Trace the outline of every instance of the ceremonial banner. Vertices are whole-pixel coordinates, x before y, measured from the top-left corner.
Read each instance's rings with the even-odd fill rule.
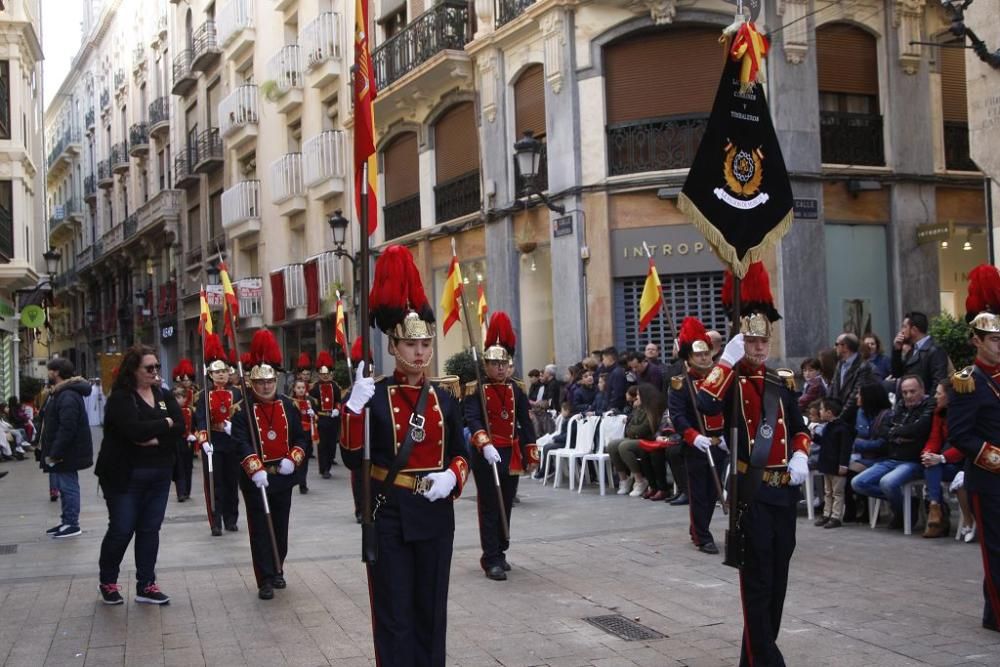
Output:
[[[203,285],[200,291],[200,317],[198,325],[198,335],[213,334],[213,325],[206,291]]]
[[[235,341],[235,332],[233,328],[233,324],[239,316],[239,303],[229,276],[227,268],[224,262],[220,261],[218,266],[223,292],[223,304],[224,336],[228,336],[231,340]],[[231,312],[232,318],[229,317]]]
[[[639,331],[642,333],[658,313],[663,304],[661,285],[656,267],[653,258],[649,257],[649,268],[640,301],[639,326]]]
[[[364,165],[368,163],[368,184],[367,189],[368,209],[367,234],[372,235],[377,227],[377,201],[376,192],[377,174],[375,154],[374,113],[373,101],[376,95],[376,89],[368,35],[368,0],[357,0],[355,15],[355,62],[353,88],[355,116],[354,139],[355,200],[359,221],[362,215],[361,198],[364,169]]]
[[[793,200],[791,186],[760,81],[767,48],[766,39],[757,32],[752,23],[744,23],[733,37],[726,63],[706,130],[678,200],[678,206],[705,237],[718,256],[741,279],[751,262],[762,260],[763,252],[786,233],[793,220]]]
[[[440,305],[444,316],[443,327],[443,334],[446,335],[451,326],[460,319],[460,307],[459,300],[463,292],[463,285],[460,267],[457,255],[453,254],[445,281]]]

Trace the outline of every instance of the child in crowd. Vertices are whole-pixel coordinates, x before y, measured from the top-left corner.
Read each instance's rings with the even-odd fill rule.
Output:
[[[822,428],[815,440],[819,445],[819,454],[818,471],[823,473],[825,493],[823,516],[817,519],[814,525],[826,528],[837,528],[841,526],[844,516],[845,487],[852,444],[850,426],[838,419],[843,407],[837,399],[824,398],[819,401],[819,417]]]
[[[820,361],[815,358],[808,358],[802,362],[800,367],[804,381],[802,393],[798,400],[800,409],[805,410],[813,403],[824,397],[828,391],[822,373],[822,367]]]
[[[178,441],[174,467],[173,480],[175,484],[178,502],[185,502],[190,498],[192,479],[195,442],[197,438],[193,433],[192,421],[194,407],[187,404],[190,396],[188,389],[177,385],[171,392],[177,401],[184,419],[184,437]]]

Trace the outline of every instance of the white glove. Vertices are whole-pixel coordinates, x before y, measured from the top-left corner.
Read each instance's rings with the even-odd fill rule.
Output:
[[[335,418],[336,417],[340,416],[340,412],[339,409],[333,409],[331,412],[331,417]]]
[[[259,470],[251,476],[251,481],[256,485],[258,489],[263,489],[268,487],[267,473],[263,470]]]
[[[307,416],[311,417],[315,417],[315,412],[312,408],[308,408],[306,412]]]
[[[228,435],[231,435],[232,429],[232,422],[228,419],[223,422],[223,428],[224,432]]]
[[[953,493],[960,489],[964,486],[964,471],[959,471],[951,483],[949,487],[949,491]]]
[[[744,338],[743,334],[736,334],[726,345],[720,358],[720,360],[724,362],[731,367],[735,367],[745,355],[744,344]]]
[[[804,483],[809,475],[808,464],[808,458],[806,454],[800,451],[796,451],[793,455],[788,464],[788,468],[790,475],[790,484],[794,486],[798,486]]]
[[[359,363],[355,381],[351,391],[350,397],[345,406],[352,412],[356,414],[360,414],[365,406],[371,399],[375,392],[375,382],[373,377],[367,377],[363,376],[365,365],[364,361]]]
[[[718,448],[724,452],[729,453],[728,446],[724,436],[721,436],[717,444]]]
[[[295,470],[295,465],[291,460],[287,458],[282,458],[279,464],[278,473],[281,475],[288,475],[292,474]]]
[[[487,444],[482,449],[482,454],[487,463],[499,463],[501,460],[501,456],[495,447],[491,444]]]
[[[209,455],[213,454],[214,450],[213,446],[210,442],[206,441],[201,444],[202,450],[205,454]]]
[[[710,448],[712,444],[711,439],[704,435],[699,434],[695,438],[693,442],[694,447],[705,454],[710,455]]]
[[[432,486],[424,495],[426,499],[432,502],[449,496],[457,483],[457,479],[453,471],[449,470],[444,470],[446,471],[427,474],[426,478],[431,480]]]
[[[187,436],[187,441],[191,443],[192,443],[196,442],[197,438],[194,434],[191,434]]]

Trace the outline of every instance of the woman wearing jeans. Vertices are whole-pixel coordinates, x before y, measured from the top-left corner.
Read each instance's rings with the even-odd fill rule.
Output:
[[[152,348],[140,345],[129,349],[122,360],[105,412],[105,434],[96,468],[109,512],[109,521],[100,552],[100,591],[105,604],[123,604],[117,581],[121,562],[134,534],[137,588],[135,602],[164,604],[170,601],[156,586],[155,569],[159,543],[159,531],[165,512],[170,489],[177,442],[183,435],[184,423],[180,409],[172,394],[160,388],[160,365]]]

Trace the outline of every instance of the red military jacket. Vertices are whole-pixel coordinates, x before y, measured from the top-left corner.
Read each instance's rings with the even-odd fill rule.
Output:
[[[208,390],[208,408],[209,414],[207,420],[205,414],[204,398],[197,404],[195,421],[198,429],[198,442],[205,442],[208,438],[208,427],[213,431],[220,432],[224,431],[224,421],[232,419],[233,415],[239,410],[239,404],[242,398],[239,391],[228,387],[219,388],[214,386]]]
[[[323,382],[321,381],[312,386],[309,392],[310,396],[316,401],[316,409],[318,416],[325,417],[332,417],[332,411],[339,408],[337,386],[332,382]]]
[[[319,442],[319,437],[317,425],[317,419],[315,414],[308,414],[313,408],[313,400],[308,396],[304,398],[291,398],[300,414],[302,427],[310,441],[314,445]]]
[[[463,409],[466,424],[472,433],[471,442],[479,450],[488,443],[498,448],[511,448],[510,473],[523,475],[527,466],[539,462],[534,429],[530,416],[527,396],[513,380],[496,383],[484,383],[483,388],[483,398],[479,396],[477,383],[471,383],[468,387]],[[486,417],[484,421],[482,406],[484,397],[486,406]]]
[[[269,464],[280,462],[284,458],[291,460],[297,468],[305,459],[304,442],[298,442],[303,436],[296,411],[288,409],[292,404],[291,400],[279,397],[269,403],[253,402],[253,416],[263,452],[262,458],[256,452],[245,456],[242,461],[242,466],[247,475],[251,476]],[[234,439],[241,444],[243,439],[234,426]],[[238,423],[242,426],[244,419]]]

